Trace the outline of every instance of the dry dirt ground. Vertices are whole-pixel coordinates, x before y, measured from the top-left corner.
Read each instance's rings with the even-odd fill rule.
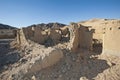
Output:
[[[54,65],[33,73],[23,74],[16,75],[12,75],[13,78],[10,78],[7,76],[11,71],[14,67],[15,69],[19,68],[19,65],[21,65],[25,64],[26,60],[27,59],[22,59],[22,62],[21,59],[23,57],[24,53],[30,52],[32,47],[28,48],[27,51],[28,52],[17,50],[10,45],[10,42],[12,42],[8,40],[6,41],[0,41],[0,80],[120,80],[120,58],[115,56],[102,54],[99,52],[101,52],[100,49],[102,47],[96,47],[94,51],[95,52],[85,51],[87,50],[82,50],[78,53],[77,54],[73,53],[66,48],[61,48],[64,54],[64,57],[58,62]],[[61,44],[62,46],[64,45],[62,44]],[[59,46],[54,46],[57,47]],[[17,67],[16,65],[17,63]],[[60,46],[59,47],[60,49]]]
[[[19,51],[17,50],[16,50],[10,46],[10,42],[14,40],[12,39],[0,39],[0,73],[3,72],[3,71],[9,69],[7,68],[11,68],[9,67],[20,59]]]

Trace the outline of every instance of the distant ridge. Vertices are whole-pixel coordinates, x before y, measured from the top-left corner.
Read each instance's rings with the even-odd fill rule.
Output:
[[[1,24],[0,22],[0,29],[16,29],[16,27],[10,26],[11,25]]]
[[[44,24],[46,23],[42,23],[40,24],[36,24],[28,26],[29,27],[41,27],[42,29],[55,28],[62,27],[66,26],[66,24],[58,23],[52,23]]]

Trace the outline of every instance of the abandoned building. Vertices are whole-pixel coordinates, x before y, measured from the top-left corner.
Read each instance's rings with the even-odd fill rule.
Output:
[[[99,46],[103,48],[101,50],[100,52],[104,54],[110,54],[119,56],[120,54],[120,50],[118,49],[120,49],[119,45],[120,43],[119,44],[120,39],[119,36],[120,30],[119,26],[120,28],[120,20],[116,20],[112,19],[111,20],[107,19],[92,19],[92,20],[81,22],[79,23],[85,26],[89,26],[93,29],[95,30],[93,34],[93,46],[94,44],[98,46],[96,46],[94,47],[99,47]]]
[[[70,50],[74,52],[76,52],[80,50],[78,49],[83,49],[92,50],[92,44],[93,32],[92,28],[90,31],[89,28],[81,25],[82,24],[72,23],[69,28],[70,32],[70,44],[69,48],[72,48]]]
[[[42,44],[47,46],[54,45],[58,43],[63,39],[61,38],[68,34],[65,33],[64,35],[64,28],[63,30],[61,29],[49,29],[43,30],[39,27],[26,27],[28,28],[23,28],[19,30],[18,29],[17,35],[18,33],[17,38],[17,40],[19,44],[22,44],[23,42],[23,44],[27,42],[25,41],[31,40],[37,43]]]
[[[100,52],[103,53],[110,53],[119,54],[120,50],[119,50],[120,48],[118,44],[120,40],[119,36],[118,35],[120,31],[119,30],[119,23],[116,21],[110,21],[100,20],[101,25],[95,23],[95,20],[92,24],[88,25],[81,23],[72,23],[68,26],[63,27],[58,29],[53,29],[55,28],[43,30],[39,27],[29,27],[23,28],[19,30],[18,29],[18,33],[17,40],[19,44],[27,44],[28,40],[30,40],[46,46],[53,46],[63,41],[67,41],[63,38],[67,38],[68,45],[67,47],[73,52],[79,52],[80,49],[83,49],[92,51],[93,49],[94,43],[95,45],[95,47],[102,47]],[[98,28],[94,28],[96,24],[97,27]],[[89,24],[88,22],[87,24]],[[89,27],[90,26],[92,27]],[[111,26],[113,27],[110,27]]]
[[[114,26],[112,27],[108,27],[105,29],[105,33],[103,35],[103,53],[106,54],[110,54],[118,56],[120,56],[120,43],[119,45],[120,41],[120,35],[119,37],[120,31],[120,27],[118,26]]]
[[[5,78],[1,80],[7,80],[8,77],[9,79],[10,80],[15,80],[19,78],[19,80],[23,80],[26,79],[26,74],[28,78],[29,76],[28,80],[31,80],[31,78],[35,78],[32,80],[37,80],[41,79],[41,75],[46,71],[45,76],[43,80],[51,79],[50,80],[56,79],[65,80],[78,80],[79,76],[75,79],[71,78],[71,79],[67,77],[72,77],[69,75],[73,75],[80,74],[82,77],[84,73],[87,79],[91,80],[95,78],[94,77],[98,76],[97,77],[95,80],[99,80],[97,78],[101,78],[100,80],[102,80],[105,75],[105,80],[109,80],[110,79],[111,75],[114,75],[118,77],[120,72],[119,66],[120,66],[120,37],[119,35],[120,31],[120,20],[115,20],[97,19],[99,20],[94,19],[96,20],[91,20],[84,22],[86,21],[79,23],[72,23],[69,25],[63,27],[47,28],[42,28],[37,26],[25,27],[22,28],[17,30],[17,36],[15,40],[11,43],[16,50],[20,50],[20,54],[17,56],[20,56],[18,62],[16,62],[14,66],[10,66],[9,73],[7,72],[1,76],[5,76]],[[6,30],[4,33],[1,29],[0,34],[3,35],[13,35],[12,29],[11,31]],[[54,76],[50,79],[50,75],[55,72]],[[61,74],[62,74],[64,74],[63,79],[61,79]],[[70,73],[74,72],[77,74],[72,74]],[[56,73],[58,77],[57,79],[56,77]],[[7,62],[6,60],[6,64],[9,60],[9,58]],[[116,78],[115,80],[120,80]],[[57,74],[59,71],[60,74]],[[11,71],[11,67],[13,67],[12,69]],[[100,77],[101,75],[102,73],[102,77]],[[108,78],[106,78],[107,74]],[[40,77],[39,79],[36,78]],[[112,80],[114,77],[111,78]],[[79,79],[82,80],[82,78]],[[67,75],[65,74],[68,73]],[[10,64],[11,65],[11,61]]]

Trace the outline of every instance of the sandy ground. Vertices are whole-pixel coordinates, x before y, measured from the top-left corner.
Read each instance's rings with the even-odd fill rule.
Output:
[[[26,74],[21,74],[18,76],[13,75],[14,77],[14,79],[10,79],[10,78],[5,76],[10,73],[13,68],[18,69],[13,65],[18,64],[19,64],[20,56],[20,54],[24,54],[14,48],[13,49],[10,45],[11,40],[6,40],[4,41],[0,41],[0,80],[35,80],[120,80],[120,58],[115,56],[109,55],[107,55],[101,54],[101,50],[100,52],[101,47],[96,47],[93,52],[83,50],[82,49],[80,53],[76,54],[72,53],[68,50],[63,48],[62,50],[64,54],[64,57],[56,64],[52,66],[41,70],[37,72]],[[19,65],[22,65],[26,63],[23,63]],[[32,49],[30,48],[29,48],[27,49]],[[18,66],[17,66],[18,68],[20,67]]]

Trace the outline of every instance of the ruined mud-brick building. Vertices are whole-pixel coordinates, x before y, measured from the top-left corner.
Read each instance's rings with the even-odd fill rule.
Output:
[[[41,27],[28,27],[20,29],[17,34],[18,34],[17,36],[17,40],[19,44],[24,44],[22,45],[28,44],[29,39],[30,40],[40,44],[46,45],[50,45],[60,43],[64,41],[66,41],[64,42],[68,41],[70,42],[68,46],[68,48],[74,52],[76,52],[80,50],[78,49],[83,49],[92,50],[92,38],[93,34],[92,36],[93,32],[91,28],[91,31],[90,28],[83,26],[80,24],[74,23],[69,26],[67,26],[57,29],[51,28],[43,30],[42,31]]]
[[[29,43],[27,42],[30,40],[38,43],[42,43],[44,38],[43,36],[45,35],[42,35],[41,30],[39,27],[29,27],[27,28],[23,28],[19,30],[18,29],[17,36],[17,40],[18,44],[24,45]]]
[[[71,23],[70,28],[69,26],[70,34],[70,43],[69,47],[71,51],[75,52],[79,52],[80,49],[92,50],[92,45],[93,31],[92,29],[90,30],[91,29],[80,24],[75,23]]]
[[[18,29],[17,35],[18,33],[17,38],[17,42],[20,44],[27,44],[29,40],[33,41],[40,44],[48,46],[53,45],[54,45],[60,42],[62,38],[62,31],[59,29],[54,29],[54,28],[42,30],[40,27],[25,27],[27,28],[23,28],[19,30]]]
[[[111,54],[115,55],[119,56],[118,55],[120,56],[120,35],[119,37],[120,31],[120,20],[108,19],[91,19],[93,20],[84,21],[79,23],[85,26],[88,26],[96,30],[95,31],[93,34],[93,40],[94,44],[101,44],[102,48],[102,53],[105,54]]]
[[[44,29],[44,30],[39,27],[31,27],[23,28],[18,31],[18,34],[17,39],[19,44],[27,44],[29,40],[36,42],[40,44],[50,46],[54,44],[55,45],[56,45],[62,41],[65,41],[63,40],[68,39],[68,44],[67,48],[68,48],[73,52],[79,52],[79,50],[83,49],[88,50],[92,50],[94,44],[100,44],[102,48],[102,50],[101,52],[106,54],[107,53],[111,53],[116,55],[117,53],[119,56],[120,50],[120,46],[119,48],[120,42],[119,43],[120,39],[119,37],[120,29],[120,20],[115,20],[97,19],[93,19],[95,20],[90,20],[85,22],[77,23],[71,23],[70,25],[60,28],[54,28]],[[94,46],[97,47],[99,46]]]
[[[105,28],[105,33],[103,35],[103,53],[106,54],[112,54],[113,55],[120,56],[120,24],[119,26],[115,25],[116,26],[112,26]]]

